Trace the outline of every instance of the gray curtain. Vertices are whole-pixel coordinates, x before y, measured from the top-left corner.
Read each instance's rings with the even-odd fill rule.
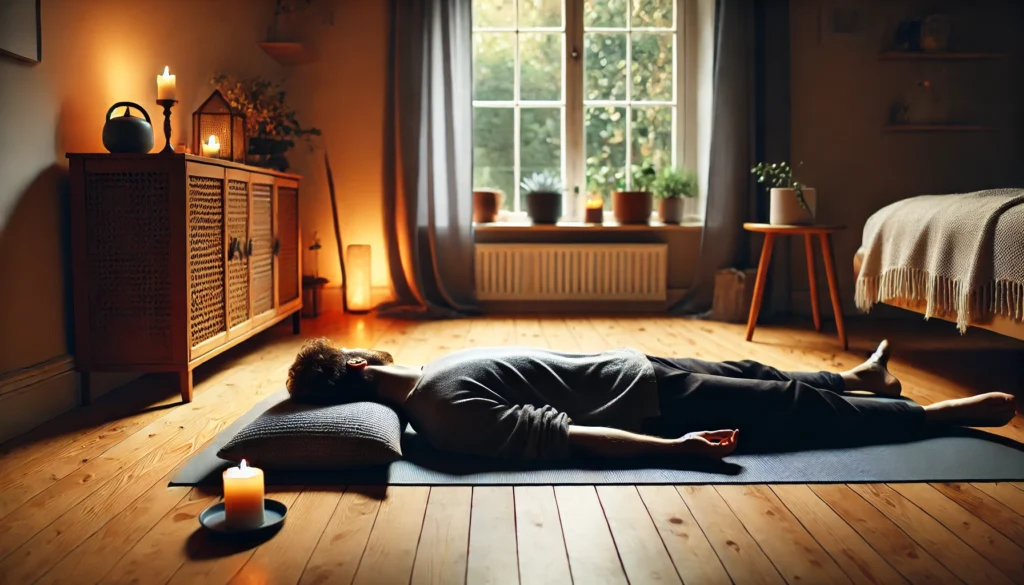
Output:
[[[389,63],[389,78],[384,161],[384,226],[388,260],[397,300],[380,308],[382,315],[431,318],[451,317],[474,311],[472,211],[472,28],[470,2],[466,0],[392,0]]]
[[[743,222],[763,220],[767,215],[766,200],[749,171],[758,160],[781,160],[789,158],[789,13],[787,0],[717,0],[716,15],[712,125],[707,198],[699,264],[694,283],[687,295],[672,311],[678,314],[699,314],[709,310],[713,296],[715,271],[729,267],[745,268],[757,264],[749,234],[742,227]],[[762,308],[762,316],[783,308],[788,281],[788,244],[779,240],[773,257],[771,283]]]

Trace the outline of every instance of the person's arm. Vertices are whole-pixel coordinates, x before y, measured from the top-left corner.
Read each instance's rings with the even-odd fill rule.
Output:
[[[714,458],[721,458],[733,452],[737,445],[738,431],[734,430],[705,431],[689,433],[679,438],[669,439],[639,434],[612,428],[569,425],[568,448],[577,453],[606,458],[625,458],[656,455],[690,455]]]

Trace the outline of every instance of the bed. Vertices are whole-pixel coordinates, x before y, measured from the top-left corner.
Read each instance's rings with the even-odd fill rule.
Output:
[[[852,260],[857,279],[855,296],[858,308],[867,313],[878,302],[954,322],[962,334],[969,327],[983,328],[1024,341],[1024,189],[998,189],[964,194],[919,196],[893,203],[872,215],[865,224],[862,244]]]

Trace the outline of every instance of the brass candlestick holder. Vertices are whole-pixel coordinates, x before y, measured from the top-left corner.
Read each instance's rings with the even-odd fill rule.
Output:
[[[163,127],[166,140],[166,145],[160,152],[160,154],[174,154],[175,151],[171,145],[171,127],[170,120],[172,107],[179,102],[173,99],[158,99],[155,103],[163,107],[164,123]]]

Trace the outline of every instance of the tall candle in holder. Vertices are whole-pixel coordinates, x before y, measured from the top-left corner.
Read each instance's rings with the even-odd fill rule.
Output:
[[[169,74],[169,67],[165,66],[163,74],[157,76],[157,100],[176,100],[176,76]]]
[[[231,530],[239,530],[259,528],[264,524],[264,475],[261,469],[248,466],[244,458],[238,467],[229,468],[223,472],[223,479],[225,514],[225,522]]]

